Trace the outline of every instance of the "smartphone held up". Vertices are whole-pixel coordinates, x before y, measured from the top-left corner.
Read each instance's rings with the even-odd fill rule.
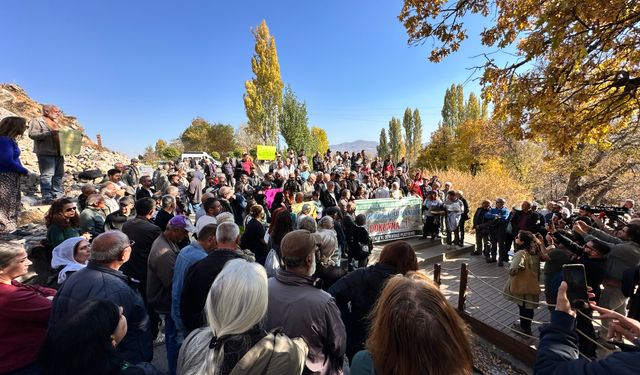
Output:
[[[577,309],[589,309],[588,290],[584,265],[580,264],[565,264],[563,267],[563,278],[567,285],[567,298],[568,298],[572,308]]]

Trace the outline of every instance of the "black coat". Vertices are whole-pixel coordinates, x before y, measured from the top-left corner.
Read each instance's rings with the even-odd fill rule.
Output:
[[[249,221],[241,238],[240,248],[249,250],[255,254],[257,263],[264,265],[269,250],[264,240],[265,230],[261,222],[252,217]]]
[[[135,242],[132,248],[130,259],[121,267],[121,271],[126,275],[139,281],[142,294],[146,295],[147,265],[148,259],[151,248],[154,241],[162,232],[159,227],[143,217],[139,216],[132,220],[125,222],[122,228],[122,232],[126,234],[130,240]]]
[[[540,228],[539,218],[538,214],[532,211],[525,212],[521,211],[516,211],[512,216],[511,223],[513,230],[514,235],[519,230],[525,230],[529,231],[533,233],[537,233]],[[524,226],[520,228],[520,221],[523,215],[526,215],[526,219],[524,219]]]
[[[133,363],[150,362],[153,355],[153,349],[148,316],[143,300],[138,290],[138,283],[118,271],[100,265],[90,261],[87,267],[76,272],[65,281],[54,298],[50,323],[53,324],[68,314],[73,314],[81,303],[95,299],[105,299],[115,303],[123,308],[123,313],[127,319],[128,329],[123,341],[118,344],[117,349],[123,356],[126,361]]]
[[[163,231],[165,230],[168,223],[174,216],[172,213],[169,213],[164,210],[161,209],[157,214],[154,220],[155,225],[156,225]]]
[[[334,190],[334,195],[336,198],[332,197],[327,190],[321,192],[320,199],[323,206],[325,210],[330,207],[338,206],[337,205],[337,200],[336,200],[338,196]]]
[[[148,190],[141,188],[137,188],[135,195],[135,199],[138,200],[144,198],[152,198],[153,196],[154,189],[150,189],[153,191],[151,192],[148,191]]]
[[[589,362],[579,357],[575,318],[561,311],[551,311],[551,324],[546,325],[541,329],[537,360],[534,366],[534,374],[567,374],[576,375],[587,374],[592,375],[609,374],[626,375],[637,374],[640,367],[640,352],[616,352],[602,359]]]
[[[207,255],[207,257],[197,262],[189,269],[185,278],[181,296],[180,311],[184,325],[188,333],[203,326],[206,321],[203,309],[210,289],[216,277],[222,270],[227,261],[238,258],[242,258],[242,254],[238,252],[227,249],[216,249]]]
[[[357,269],[338,280],[328,291],[334,297],[341,312],[343,321],[345,325],[347,333],[347,354],[350,358],[358,351],[364,349],[364,345],[368,332],[366,316],[368,315],[376,301],[387,279],[396,273],[395,268],[391,266],[379,263],[372,266]]]

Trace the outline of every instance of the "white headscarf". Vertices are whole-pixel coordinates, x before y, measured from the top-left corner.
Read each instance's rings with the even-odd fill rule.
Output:
[[[72,272],[77,271],[85,267],[86,265],[77,262],[74,258],[74,249],[80,241],[87,240],[83,237],[74,237],[67,239],[53,249],[51,265],[54,270],[61,266],[66,266],[58,273],[58,285],[65,281],[67,272]]]

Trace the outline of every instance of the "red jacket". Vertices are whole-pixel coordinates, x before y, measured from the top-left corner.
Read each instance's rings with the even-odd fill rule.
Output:
[[[0,284],[0,374],[22,368],[35,362],[46,332],[53,302],[45,297],[56,295],[56,291],[52,289],[22,284],[16,281],[12,281],[12,285]]]

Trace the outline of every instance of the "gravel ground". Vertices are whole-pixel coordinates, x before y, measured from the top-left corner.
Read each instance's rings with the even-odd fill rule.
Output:
[[[508,354],[503,352],[490,343],[474,335],[474,337],[472,349],[474,361],[474,366],[486,375],[501,375],[514,374],[521,375],[533,373],[523,364],[514,359]]]

